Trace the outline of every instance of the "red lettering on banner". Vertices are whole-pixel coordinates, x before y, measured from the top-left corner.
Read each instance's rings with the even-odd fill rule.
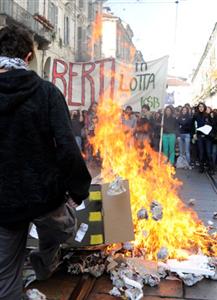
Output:
[[[53,84],[57,85],[62,91],[67,101],[67,104],[72,107],[81,105],[85,106],[103,99],[107,90],[110,94],[110,98],[114,100],[116,73],[115,59],[109,58],[94,62],[80,63],[66,63],[65,61],[58,59],[54,59],[53,64],[53,74],[52,80]],[[79,97],[79,99],[75,99],[75,97]]]
[[[82,96],[81,94],[82,105],[86,104],[85,103],[85,80],[87,79],[89,81],[90,85],[91,93],[90,92],[91,98],[91,103],[94,103],[95,101],[95,89],[94,80],[92,76],[90,76],[90,72],[91,73],[94,71],[95,67],[95,63],[84,63],[82,66]],[[87,71],[86,68],[88,66],[90,67]]]
[[[67,93],[67,83],[65,77],[64,77],[68,70],[68,66],[66,62],[63,61],[58,59],[54,59],[53,68],[52,75],[53,73],[52,83],[55,84],[56,84],[56,80],[59,79],[62,81],[63,87],[64,88],[63,91],[64,96],[66,97]],[[61,63],[64,68],[63,72],[57,72],[57,66],[58,62],[60,65]]]
[[[69,73],[68,90],[68,105],[71,106],[79,106],[82,104],[80,103],[74,102],[72,101],[73,93],[72,87],[73,85],[73,77],[79,76],[77,72],[73,72],[73,65],[78,65],[80,64],[69,63]]]

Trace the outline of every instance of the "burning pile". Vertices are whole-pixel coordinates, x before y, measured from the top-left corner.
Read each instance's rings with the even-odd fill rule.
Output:
[[[179,197],[177,191],[178,187],[182,184],[174,177],[174,170],[172,166],[163,162],[159,166],[158,159],[158,154],[147,144],[142,147],[135,147],[133,139],[132,133],[126,130],[121,122],[121,116],[122,112],[120,106],[112,100],[108,99],[99,102],[97,114],[98,116],[98,121],[96,125],[95,136],[91,141],[96,152],[99,152],[102,159],[102,176],[105,181],[113,181],[118,175],[129,181],[131,198],[131,204],[135,234],[135,241],[131,242],[132,249],[134,255],[143,255],[146,259],[155,260],[162,257],[163,248],[167,258],[185,259],[191,254],[196,254],[201,251],[204,255],[213,256],[217,256],[217,242],[214,235],[210,235],[208,230],[198,218],[197,214],[192,210],[186,207]]]

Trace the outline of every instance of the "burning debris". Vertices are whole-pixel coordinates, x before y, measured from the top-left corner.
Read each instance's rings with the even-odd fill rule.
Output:
[[[157,258],[160,260],[166,260],[167,259],[169,255],[168,251],[166,247],[162,247],[157,254]]]
[[[134,243],[132,242],[126,242],[124,243],[123,244],[123,249],[127,250],[128,251],[132,251],[134,248]]]
[[[145,141],[141,152],[133,142],[134,138],[132,132],[126,129],[122,123],[122,109],[117,102],[110,99],[103,99],[98,103],[97,114],[98,118],[95,128],[95,135],[90,141],[94,149],[95,153],[99,153],[102,160],[102,176],[105,182],[112,182],[117,174],[122,178],[129,181],[131,204],[135,235],[134,251],[139,253],[144,252],[147,259],[156,260],[160,257],[166,257],[166,254],[162,256],[160,249],[164,246],[168,252],[168,258],[186,259],[190,253],[197,254],[200,250],[206,255],[217,256],[217,240],[215,235],[211,234],[209,230],[199,219],[196,213],[187,207],[179,197],[177,191],[181,184],[175,176],[174,168],[170,165],[163,162],[159,163],[159,155],[151,147],[146,141]],[[195,205],[195,199],[190,199],[189,205]]]
[[[118,176],[114,181],[110,183],[109,188],[107,192],[107,193],[109,196],[113,196],[121,194],[125,192],[126,192],[126,190],[123,184],[123,182],[122,178]]]
[[[90,140],[95,152],[100,154],[102,161],[102,177],[105,182],[113,182],[115,174],[129,181],[132,213],[134,225],[135,237],[135,242],[126,242],[121,246],[110,245],[108,253],[113,254],[106,260],[100,261],[100,257],[94,258],[95,264],[90,264],[82,260],[82,267],[78,271],[87,272],[92,268],[100,273],[103,269],[110,273],[114,288],[110,291],[111,295],[124,296],[132,300],[142,299],[144,285],[154,286],[160,283],[161,278],[171,277],[175,274],[186,284],[190,286],[206,277],[213,279],[217,278],[215,261],[211,264],[208,256],[217,257],[217,235],[210,233],[209,229],[212,224],[208,227],[201,222],[195,212],[184,204],[179,197],[177,191],[181,184],[174,176],[175,172],[172,166],[163,162],[159,163],[159,156],[148,143],[144,142],[144,147],[139,152],[134,143],[133,133],[125,128],[121,122],[122,116],[122,109],[113,99],[104,99],[98,103],[97,120],[94,137]],[[123,192],[120,185],[116,184],[110,188],[112,193]],[[189,199],[188,205],[192,206],[196,203],[196,199]],[[196,258],[194,260],[190,254],[195,254]],[[149,266],[151,261],[154,266]],[[102,269],[98,266],[103,265]],[[201,253],[205,255],[196,255]]]
[[[139,220],[146,219],[147,221],[148,217],[148,212],[147,211],[144,207],[142,208],[137,212],[137,216]]]
[[[100,277],[104,272],[106,267],[105,262],[106,258],[105,254],[102,253],[104,252],[97,252],[83,257],[79,257],[80,262],[73,262],[73,256],[65,256],[65,260],[67,260],[68,269],[68,273],[75,275],[77,275],[85,273],[89,273],[95,277]],[[71,260],[72,257],[72,262]]]
[[[152,214],[152,216],[153,220],[157,221],[162,219],[163,215],[163,210],[162,205],[155,200],[151,203],[150,209]]]
[[[168,259],[169,254],[166,247],[161,247],[158,253],[159,261],[154,261],[146,260],[144,254],[140,257],[133,257],[134,253],[133,245],[132,241],[118,246],[115,251],[108,253],[108,250],[100,251],[89,254],[83,255],[76,256],[76,254],[72,252],[66,255],[63,259],[67,262],[69,274],[79,274],[88,273],[95,277],[99,277],[104,273],[108,273],[112,282],[113,287],[109,294],[116,297],[125,297],[131,300],[137,300],[142,299],[144,286],[147,285],[153,287],[160,284],[161,279],[178,278],[183,281],[185,285],[191,286],[205,278],[217,280],[217,258],[212,258],[202,255],[191,255],[187,260]]]

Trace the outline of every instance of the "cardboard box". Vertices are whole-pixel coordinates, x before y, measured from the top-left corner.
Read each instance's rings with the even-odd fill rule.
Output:
[[[130,201],[130,197],[128,181],[124,181],[123,185],[126,191],[118,195],[112,196],[108,195],[107,191],[108,191],[109,184],[95,184],[91,185],[89,199],[85,200],[83,207],[81,206],[75,211],[78,219],[78,230],[74,242],[72,246],[75,247],[94,246],[104,244],[109,244],[134,240],[134,234]]]

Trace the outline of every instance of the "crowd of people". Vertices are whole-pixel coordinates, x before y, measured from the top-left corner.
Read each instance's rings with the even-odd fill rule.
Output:
[[[199,167],[199,172],[203,173],[207,169],[210,173],[214,174],[216,165],[217,155],[217,109],[213,109],[200,102],[197,106],[191,107],[188,103],[183,106],[174,107],[170,105],[153,113],[147,103],[142,106],[141,112],[134,112],[131,106],[127,106],[123,111],[122,118],[122,123],[126,129],[132,132],[136,144],[146,141],[158,152],[161,148],[165,156],[172,165],[176,167],[182,162],[186,168]],[[87,111],[82,110],[71,111],[73,132],[76,138],[79,148],[85,153],[85,157],[89,160],[93,159],[92,148],[88,142],[89,138],[94,135],[94,128],[97,117],[97,104],[93,103]],[[211,132],[205,133],[199,129],[207,125]],[[162,128],[162,142],[161,140],[161,127]]]

